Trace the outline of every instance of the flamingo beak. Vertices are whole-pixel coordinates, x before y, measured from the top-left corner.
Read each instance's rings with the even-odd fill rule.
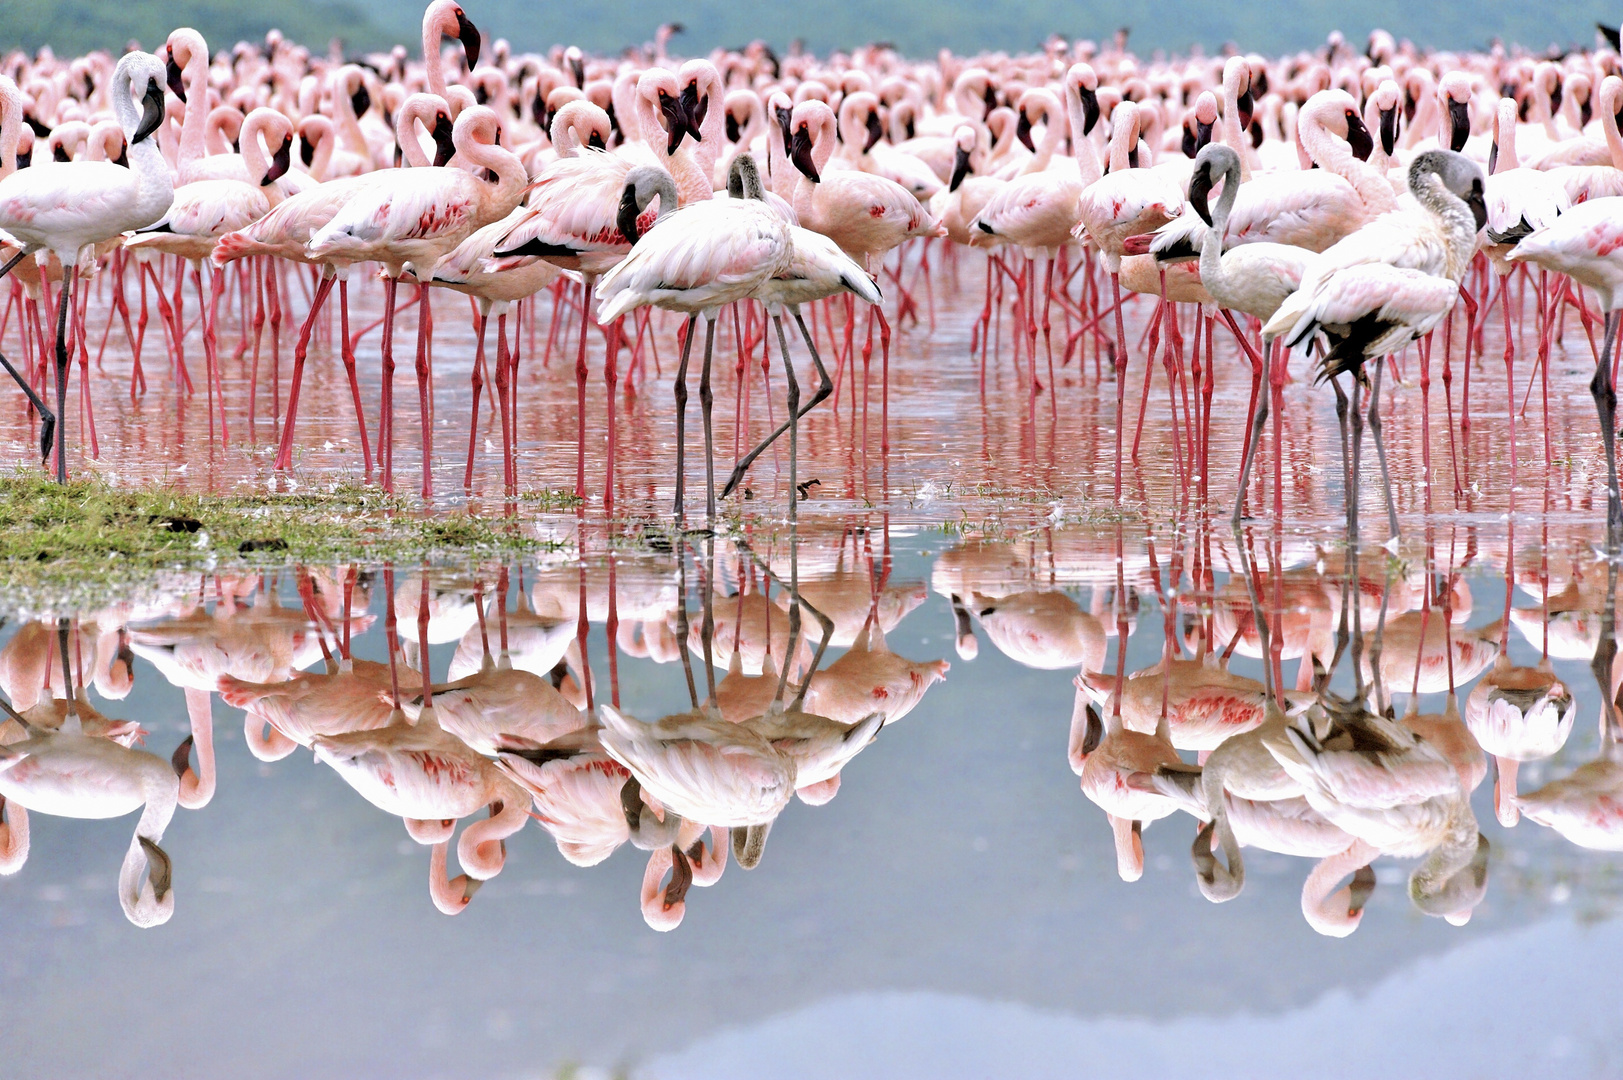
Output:
[[[792,144],[791,121],[792,114],[790,109],[780,107],[775,110],[776,117],[781,131],[785,153],[789,152],[789,148]]]
[[[286,174],[291,165],[291,156],[292,138],[290,134],[283,141],[273,156],[271,163],[260,186],[269,186]]]
[[[303,165],[307,168],[312,164],[315,150],[315,144],[310,141],[307,136],[302,134],[299,136],[300,150],[300,158]]]
[[[1103,722],[1096,708],[1090,702],[1086,707],[1086,724],[1083,742],[1081,748],[1081,752],[1084,757],[1094,752],[1103,741],[1105,731]]]
[[[1398,111],[1397,106],[1380,110],[1379,138],[1384,153],[1389,156],[1394,152],[1399,132]]]
[[[703,142],[702,125],[708,111],[709,95],[699,95],[697,83],[692,83],[683,93],[683,110],[686,116],[688,134],[697,142]]]
[[[481,50],[481,36],[479,31],[459,7],[456,11],[457,36],[464,47],[467,65],[470,71],[477,66]]]
[[[1238,118],[1242,129],[1249,128],[1254,114],[1254,101],[1249,87],[1244,93],[1240,94],[1237,100],[1237,108]]]
[[[594,131],[589,136],[587,145],[590,148],[601,150],[606,150],[606,143],[601,133]]]
[[[171,766],[178,777],[184,777],[190,770],[190,755],[193,745],[193,737],[189,735],[177,746],[171,757]]]
[[[617,226],[627,242],[634,245],[641,236],[637,221],[639,214],[635,184],[627,183],[624,188],[617,215]],[[625,810],[628,824],[635,830],[638,818],[634,814],[631,806],[627,803]],[[636,813],[640,815],[640,808]]]
[[[1354,112],[1349,111],[1347,115],[1348,137],[1349,144],[1355,156],[1362,161],[1367,161],[1374,149],[1374,141],[1367,127],[1359,116]]]
[[[1084,124],[1083,135],[1089,135],[1097,124],[1101,114],[1096,92],[1084,86],[1079,89],[1079,93],[1084,111]]]
[[[1450,133],[1449,148],[1456,152],[1461,151],[1469,137],[1471,126],[1468,103],[1451,100],[1447,103],[1450,123]]]
[[[166,79],[169,88],[183,104],[187,101],[184,84],[182,68],[174,60],[172,47],[166,47],[165,54]]]
[[[571,69],[574,76],[577,89],[584,89],[584,64],[582,59],[578,57],[570,57],[570,63]]]
[[[956,150],[953,170],[949,184],[949,192],[957,191],[962,182],[971,171],[970,151],[960,146]]]
[[[1029,117],[1025,111],[1021,109],[1017,122],[1016,135],[1021,144],[1034,154],[1036,150],[1032,137],[1032,127]]]
[[[659,95],[659,105],[668,134],[667,155],[673,155],[680,146],[683,139],[687,133],[688,122],[686,112],[679,98],[670,96],[662,91]]]
[[[370,109],[371,101],[370,95],[363,83],[349,96],[354,114],[358,118],[364,115]]]
[[[1198,216],[1208,227],[1212,227],[1213,223],[1209,209],[1208,198],[1213,185],[1213,179],[1209,165],[1203,164],[1192,173],[1188,194],[1188,200]]]
[[[1475,224],[1478,231],[1482,230],[1486,225],[1488,219],[1483,188],[1480,181],[1475,181],[1470,195],[1466,201],[1472,212]]]
[[[448,114],[442,113],[436,116],[435,125],[431,134],[436,146],[434,166],[444,166],[453,158],[456,153],[453,138],[454,125]]]
[[[132,144],[140,142],[153,134],[164,120],[165,110],[163,91],[155,79],[151,79],[143,99],[143,116],[131,140]]]
[[[877,111],[869,111],[866,127],[867,137],[862,153],[867,153],[879,142],[883,135],[883,131]]]
[[[673,844],[671,849],[673,862],[671,880],[667,886],[662,899],[663,907],[668,910],[684,902],[685,898],[693,883],[692,867],[687,856],[677,845]]]
[[[815,183],[820,182],[820,176],[812,154],[812,143],[807,125],[801,124],[794,135],[791,153],[793,163],[803,174]]]
[[[169,894],[172,886],[172,862],[170,858],[157,843],[143,836],[138,836],[138,840],[148,859],[148,876],[153,889],[155,898],[160,901]]]

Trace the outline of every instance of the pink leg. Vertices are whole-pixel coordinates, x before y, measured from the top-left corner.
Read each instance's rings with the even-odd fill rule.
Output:
[[[421,495],[426,500],[432,498],[432,426],[433,422],[431,397],[432,391],[428,352],[429,336],[431,332],[430,291],[426,286],[418,284],[419,312],[416,372],[418,377],[422,428],[423,468]],[[424,649],[426,670],[426,644]]]
[[[333,278],[324,276],[312,301],[311,308],[303,325],[295,348],[293,373],[289,399],[289,406],[275,465],[276,470],[286,470],[290,468],[293,437],[305,358],[316,318],[332,286]]]

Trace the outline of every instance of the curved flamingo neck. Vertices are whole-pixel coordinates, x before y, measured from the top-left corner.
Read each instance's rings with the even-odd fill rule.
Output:
[[[1320,859],[1304,882],[1301,897],[1301,907],[1304,917],[1316,931],[1327,936],[1346,937],[1358,927],[1361,915],[1350,910],[1351,887],[1334,888],[1342,878],[1369,864],[1379,854],[1378,850],[1361,840],[1356,840],[1343,852]]]
[[[331,121],[327,118],[318,114],[306,117],[300,125],[305,138],[313,138],[314,149],[307,170],[309,174],[319,180],[324,180],[328,177],[335,139]]]
[[[1086,117],[1079,91],[1068,91],[1066,105],[1070,130],[1071,150],[1079,171],[1082,185],[1086,187],[1099,179],[1102,174],[1102,168],[1096,149],[1086,132]]]
[[[1129,154],[1137,139],[1137,123],[1136,106],[1131,102],[1125,101],[1118,105],[1112,116],[1112,129],[1109,150],[1110,167],[1112,172],[1123,172],[1130,168]]]
[[[417,126],[420,121],[425,128],[434,123],[433,111],[427,107],[426,103],[419,99],[406,102],[397,114],[397,142],[401,149],[402,159],[407,167],[419,168],[432,166],[433,162],[429,154],[424,150]],[[329,135],[326,141],[329,148],[333,140]],[[320,157],[322,148],[318,146],[317,157]],[[332,157],[328,148],[327,157]]]
[[[1520,167],[1516,146],[1516,129],[1518,118],[1518,110],[1514,100],[1506,98],[1500,101],[1496,113],[1495,142],[1498,148],[1495,162],[1494,175]]]
[[[1222,89],[1222,99],[1223,107],[1220,128],[1221,140],[1240,156],[1242,180],[1250,180],[1250,167],[1248,159],[1249,142],[1240,123],[1238,101],[1240,80],[1248,73],[1245,63],[1242,58],[1234,57],[1225,65]]]
[[[182,38],[188,51],[183,73],[187,92],[178,158],[178,169],[182,181],[189,179],[194,165],[205,156],[206,142],[208,78],[208,59],[206,45],[201,37],[194,32],[183,34]]]
[[[442,42],[447,33],[454,36],[457,30],[454,18],[448,20],[449,10],[436,3],[426,11],[422,31],[422,52],[428,92],[442,98],[447,98],[447,81],[444,69],[444,57]]]
[[[1297,132],[1300,145],[1312,161],[1327,171],[1340,176],[1353,186],[1371,217],[1395,209],[1396,197],[1384,174],[1357,159],[1346,141],[1331,134],[1325,123],[1326,113],[1339,112],[1341,105],[1338,101],[1321,99],[1302,110],[1297,122]]]
[[[1611,164],[1614,168],[1623,169],[1623,135],[1620,135],[1617,117],[1618,108],[1623,107],[1623,79],[1610,75],[1603,83],[1599,97],[1601,126],[1608,149]],[[4,148],[3,135],[0,135],[0,159],[3,159]]]
[[[0,179],[15,170],[17,152],[21,137],[23,102],[21,91],[9,77],[0,76]]]
[[[258,184],[265,176],[269,170],[270,163],[261,140],[262,134],[267,141],[273,138],[285,138],[289,132],[286,120],[270,110],[255,110],[244,121],[239,133],[238,143],[251,182]]]
[[[333,84],[332,103],[334,112],[336,133],[344,144],[344,148],[370,160],[370,150],[359,124],[350,95],[351,71],[358,79],[359,69],[344,68],[340,71]]]
[[[1065,128],[1060,121],[1064,115],[1058,99],[1051,91],[1041,90],[1034,95],[1040,100],[1045,126],[1044,137],[1032,159],[1028,161],[1022,171],[1026,173],[1039,172],[1047,169],[1065,133]]]

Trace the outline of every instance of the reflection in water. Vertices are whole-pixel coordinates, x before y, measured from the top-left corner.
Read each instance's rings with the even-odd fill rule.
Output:
[[[429,899],[454,916],[508,866],[508,840],[533,820],[575,867],[596,867],[626,843],[647,857],[636,900],[649,927],[675,930],[699,888],[719,884],[729,859],[750,870],[766,860],[769,831],[792,804],[828,805],[861,752],[919,706],[950,669],[946,659],[909,659],[888,643],[928,594],[925,583],[892,578],[894,536],[882,518],[761,536],[697,533],[637,546],[624,537],[572,562],[454,568],[302,567],[234,578],[204,577],[186,594],[18,625],[0,651],[0,685],[11,705],[0,740],[0,873],[28,873],[29,813],[89,819],[141,812],[116,881],[123,912],[139,927],[166,922],[199,869],[160,845],[177,807],[207,813],[217,782],[211,696],[242,712],[246,750],[267,767],[303,748],[427,851]],[[1615,568],[1580,539],[1517,549],[1514,529],[1492,548],[1472,529],[1428,533],[1423,560],[1402,563],[1383,548],[1315,544],[1274,533],[1213,530],[1200,520],[1128,542],[1126,527],[1036,531],[1022,538],[964,537],[936,552],[928,575],[969,681],[984,663],[980,639],[1013,663],[1074,684],[1067,754],[1083,795],[1104,812],[1123,880],[1145,875],[1144,828],[1190,816],[1192,881],[1207,901],[1229,902],[1247,887],[1247,848],[1302,858],[1301,915],[1320,934],[1346,937],[1364,922],[1382,856],[1406,863],[1408,901],[1420,912],[1463,925],[1488,895],[1491,869],[1526,833],[1485,837],[1471,796],[1493,774],[1481,811],[1508,829],[1523,816],[1583,848],[1623,850],[1623,725],[1616,705]],[[140,748],[156,718],[116,715],[138,680],[158,677],[184,692],[190,733],[168,759]],[[1589,664],[1601,702],[1599,751],[1587,750],[1578,719],[1580,660]],[[660,716],[656,683],[687,697],[687,708]],[[1511,660],[1512,630],[1538,657],[1531,665]],[[1546,772],[1538,763],[1576,753],[1595,760]]]

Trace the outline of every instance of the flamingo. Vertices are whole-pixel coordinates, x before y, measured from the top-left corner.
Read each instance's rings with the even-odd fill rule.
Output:
[[[768,280],[787,270],[793,255],[788,223],[762,201],[746,198],[728,198],[692,203],[662,217],[636,243],[631,253],[598,282],[598,322],[605,325],[642,306],[656,306],[688,315],[682,357],[676,376],[677,430],[677,464],[675,512],[680,520],[683,513],[685,415],[688,359],[699,316],[706,319],[706,350],[701,373],[700,392],[706,451],[707,518],[715,518],[715,496],[710,377],[716,312],[725,305],[750,297]]]
[[[661,805],[691,821],[743,830],[743,848],[735,837],[734,854],[746,869],[758,863],[771,824],[795,793],[795,760],[785,755],[754,730],[702,712],[675,714],[650,725],[606,705],[598,706],[605,725],[599,736],[607,752],[630,772]]]
[[[1512,262],[1526,261],[1568,276],[1580,284],[1595,290],[1605,317],[1603,342],[1590,388],[1599,416],[1607,467],[1608,533],[1623,529],[1623,504],[1620,500],[1615,452],[1616,394],[1612,380],[1612,357],[1617,335],[1617,307],[1623,282],[1623,256],[1618,256],[1619,241],[1623,241],[1623,198],[1600,198],[1573,207],[1554,222],[1521,240],[1507,257]]]
[[[909,238],[945,236],[944,228],[909,191],[884,177],[846,170],[823,174],[833,154],[837,127],[833,113],[825,103],[812,99],[795,104],[791,117],[793,139],[790,159],[801,175],[794,190],[793,208],[801,226],[829,237],[871,274],[874,262]],[[882,450],[888,450],[888,361],[891,330],[881,305],[870,305],[870,311],[880,324],[882,360]]]
[[[86,249],[132,230],[150,226],[164,215],[173,200],[173,185],[167,165],[151,138],[164,118],[164,65],[152,54],[132,51],[119,60],[112,82],[113,107],[128,138],[129,168],[106,162],[70,162],[49,169],[16,171],[0,180],[0,233],[7,233],[22,249],[0,269],[0,277],[26,256],[44,250],[57,258],[64,270],[59,296],[56,350],[56,411],[52,413],[17,371],[5,365],[41,415],[41,454],[48,460],[56,427],[65,410],[68,353],[66,341],[67,315],[72,308],[73,283]],[[57,482],[67,483],[65,432],[57,456]],[[142,95],[142,111],[137,113],[132,93]]]
[[[1138,129],[1138,106],[1125,100],[1116,106],[1111,116],[1110,172],[1083,188],[1078,201],[1073,235],[1089,238],[1100,251],[1112,282],[1116,329],[1115,363],[1117,386],[1115,497],[1120,498],[1121,449],[1125,419],[1125,392],[1128,355],[1122,309],[1120,271],[1128,237],[1152,231],[1180,214],[1183,203],[1182,194],[1161,175],[1136,168]]]
[[[1420,208],[1385,215],[1327,249],[1311,262],[1297,291],[1288,296],[1264,327],[1265,338],[1283,337],[1290,348],[1314,336],[1327,345],[1317,380],[1335,380],[1341,373],[1351,373],[1361,386],[1369,382],[1364,365],[1431,331],[1452,309],[1459,295],[1459,286],[1476,248],[1476,234],[1486,220],[1481,169],[1461,154],[1439,150],[1422,153],[1411,163],[1409,187]],[[1399,528],[1379,419],[1379,384],[1381,368],[1377,363],[1370,398],[1370,423],[1380,461],[1391,535],[1398,537]],[[1350,527],[1356,530],[1356,490],[1349,486],[1348,517]],[[1362,426],[1354,425],[1352,469],[1356,464]]]
[[[1424,857],[1409,879],[1409,898],[1424,912],[1463,926],[1485,890],[1489,846],[1480,832],[1453,765],[1441,753],[1396,722],[1358,707],[1356,703],[1330,703],[1327,707],[1328,734],[1316,735],[1303,722],[1267,736],[1264,743],[1287,774],[1303,786],[1308,802],[1333,823],[1378,852],[1402,858]]]
[[[0,797],[33,812],[65,817],[97,819],[124,816],[140,808],[142,812],[121,865],[118,880],[118,899],[128,921],[146,929],[167,922],[174,912],[171,859],[159,845],[176,808],[180,784],[174,768],[154,755],[122,746],[110,739],[86,734],[75,702],[71,698],[60,730],[34,729],[25,740],[0,746]],[[65,676],[68,669],[68,633],[65,619],[59,630]],[[22,855],[26,858],[27,824],[22,821]],[[4,838],[9,846],[20,840],[15,834]],[[14,819],[8,826],[14,831],[19,823]]]
[[[307,249],[312,258],[338,258],[352,262],[375,260],[383,262],[392,282],[407,269],[427,273],[437,261],[482,226],[500,219],[516,208],[529,180],[517,157],[499,145],[500,120],[493,110],[478,105],[464,108],[456,120],[452,138],[461,158],[482,175],[452,167],[388,170],[370,176],[308,241]],[[431,386],[427,358],[429,292],[422,288],[419,301],[417,368],[423,438],[423,498],[432,498]],[[379,437],[386,491],[392,489],[391,351],[394,306],[391,286],[385,305],[382,432]]]

